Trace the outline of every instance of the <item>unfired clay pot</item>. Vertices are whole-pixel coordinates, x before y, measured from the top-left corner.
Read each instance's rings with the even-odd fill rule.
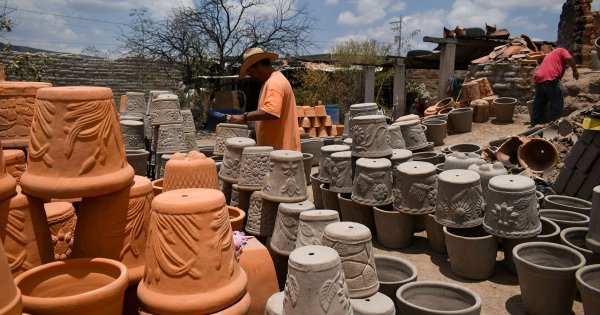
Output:
[[[388,255],[375,255],[375,262],[377,270],[377,275],[380,286],[379,291],[395,301],[396,298],[396,291],[405,284],[412,282],[417,281],[418,272],[415,266],[407,260]]]
[[[85,314],[98,315],[121,314],[124,294],[128,284],[128,272],[126,266],[117,261],[103,258],[95,258],[87,259],[83,258],[50,263],[37,267],[22,274],[15,278],[15,283],[21,291],[23,302],[23,309],[25,313],[43,315],[48,314],[63,314],[68,315]]]
[[[250,234],[256,236],[268,237],[273,234],[279,203],[263,200],[261,191],[256,191],[251,194],[245,231]]]
[[[29,195],[44,198],[64,198],[97,196],[107,194],[127,187],[133,179],[134,171],[127,161],[111,89],[98,87],[59,87],[39,89],[36,100],[36,111],[32,122],[27,171],[23,174],[20,183],[24,192]],[[57,133],[65,136],[58,137]]]
[[[591,250],[587,248],[585,242],[585,238],[588,232],[588,227],[571,227],[565,229],[561,231],[560,236],[560,243],[571,248],[576,250],[583,255],[586,259],[586,265],[592,264],[596,264],[600,263],[600,254],[596,254]]]
[[[222,156],[225,152],[225,143],[226,139],[234,137],[248,137],[248,125],[222,123],[217,125],[216,136],[216,140],[213,154]]]
[[[340,207],[340,211],[343,221],[354,222],[362,224],[366,226],[371,230],[372,234],[376,234],[376,231],[373,207],[359,204],[351,199],[351,194],[347,193],[338,193],[337,197]]]
[[[482,224],[485,206],[479,180],[479,175],[472,171],[459,169],[457,170],[448,170],[443,172],[438,175],[438,195],[435,213],[435,218],[437,222],[445,226],[459,228],[465,228],[472,227]]]
[[[473,108],[466,107],[464,108],[459,108],[451,110],[448,115],[453,127],[453,133],[464,133],[472,131],[473,113]]]
[[[401,129],[403,137],[405,141],[406,149],[410,150],[414,152],[418,150],[422,149],[428,146],[428,143],[423,129],[420,124],[418,120],[412,121],[403,121],[395,124],[399,125]]]
[[[452,283],[433,281],[420,281],[406,284],[398,289],[396,296],[399,309],[399,314],[414,315],[434,315],[438,314],[477,315],[481,313],[481,298],[476,292],[461,286]]]
[[[144,130],[144,126],[143,122],[131,120],[120,120],[121,129],[122,133],[123,140],[126,150],[138,150],[145,149]]]
[[[345,145],[329,145],[321,147],[318,178],[320,182],[325,183],[330,183],[333,169],[333,163],[331,159],[331,154],[336,153],[334,152],[350,151],[350,147]]]
[[[575,272],[585,264],[585,257],[575,250],[563,245],[543,242],[528,242],[516,246],[513,250],[513,257],[516,265],[523,304],[526,312],[533,315],[544,314],[548,315],[557,314],[571,314],[573,301],[575,294]]]
[[[0,314],[13,315],[22,315],[22,308],[21,293],[14,283],[13,278],[3,246],[0,244],[0,292],[3,292],[0,296]]]
[[[341,221],[340,220],[338,212],[333,210],[308,210],[300,213],[296,243],[295,247],[297,248],[302,246],[313,245],[322,245],[322,236],[325,228],[328,224]]]
[[[296,151],[286,150],[275,150],[270,153],[269,158],[269,171],[264,183],[262,190],[263,198],[275,202],[300,202],[307,199],[308,195],[305,183],[306,182],[304,172],[302,158],[302,153]]]
[[[346,280],[351,298],[362,298],[370,296],[376,293],[379,288],[371,241],[371,234],[368,228],[362,224],[351,222],[339,222],[330,224],[325,228],[323,236],[323,245],[335,249],[340,256]]]
[[[427,162],[432,164],[435,165],[444,160],[444,156],[443,154],[430,151],[426,151],[422,152],[419,152],[412,154],[411,159],[414,161]]]
[[[247,147],[255,146],[256,142],[252,139],[243,137],[234,137],[228,138],[225,142],[225,151],[223,159],[223,164],[219,171],[219,178],[224,181],[228,183],[235,184],[238,182],[240,169],[241,169],[241,164],[243,149]]]
[[[361,103],[359,104],[354,104],[350,106],[349,111],[349,121],[348,126],[344,125],[344,130],[347,131],[349,138],[353,138],[354,127],[354,123],[353,119],[360,116],[373,115],[377,114],[377,103]]]
[[[483,194],[484,194],[484,198],[487,198],[488,184],[490,179],[495,176],[508,174],[508,172],[505,168],[501,162],[495,162],[492,164],[484,163],[486,162],[481,159],[468,167],[468,171],[469,170],[477,172],[480,176],[480,180]]]
[[[558,195],[547,195],[544,199],[544,208],[551,209],[559,209],[571,211],[581,213],[585,215],[590,216],[592,204],[591,202],[578,198],[568,196]]]
[[[261,190],[264,183],[264,180],[268,172],[269,153],[274,149],[268,146],[249,146],[243,148],[238,181],[237,183],[240,190],[252,191]]]
[[[462,278],[477,280],[482,280],[490,277],[494,274],[497,248],[497,242],[493,235],[488,234],[480,226],[471,228],[459,229],[445,227],[443,228],[445,236],[447,250],[450,262],[452,272]]]
[[[127,162],[131,165],[134,170],[135,174],[141,176],[146,176],[148,171],[148,157],[150,153],[146,150],[127,150],[126,153]]]
[[[580,268],[576,273],[576,283],[582,298],[582,302],[585,314],[596,314],[600,313],[600,265],[591,265]]]
[[[75,214],[75,210],[72,204],[68,202],[52,202],[43,204],[50,229],[54,251],[54,260],[66,260],[71,254],[74,241],[77,218]]]
[[[392,172],[394,173],[396,169],[396,167],[402,163],[409,161],[412,157],[412,153],[410,150],[402,149],[393,149],[392,156],[391,155],[390,160],[392,163]]]
[[[319,186],[319,188],[323,204],[323,208],[327,209],[334,210],[340,213],[340,216],[342,216],[340,202],[337,197],[338,193],[332,192],[329,188],[329,184],[324,183]]]
[[[374,212],[375,224],[377,232],[377,239],[380,244],[387,248],[395,249],[409,247],[413,242],[417,216],[404,213],[393,209],[390,204],[385,206],[378,206],[372,207]]]
[[[146,111],[146,102],[144,93],[136,92],[126,92],[125,103],[120,112],[121,115],[129,115],[139,117],[143,117]]]
[[[156,126],[174,124],[183,124],[178,96],[171,93],[160,93],[154,96],[151,93],[149,101],[150,108],[147,113],[151,126],[156,127]]]
[[[496,120],[499,122],[509,123],[512,122],[513,114],[514,114],[515,106],[517,103],[517,99],[509,97],[500,97],[493,100],[493,104],[495,109]]]
[[[430,213],[434,211],[435,202],[437,198],[437,178],[434,164],[418,161],[411,161],[400,164],[395,170],[395,174],[394,189],[393,193],[394,197],[394,209],[407,214],[417,215]]]
[[[226,313],[239,314],[246,313],[251,305],[250,297],[246,291],[247,277],[237,262],[229,217],[223,194],[216,190],[197,188],[176,190],[163,193],[153,200],[148,235],[144,278],[138,287],[138,296],[144,308],[151,312],[159,314],[171,314],[212,313],[222,311]]]
[[[356,163],[356,172],[354,176],[352,195],[352,200],[360,204],[370,206],[379,206],[393,203],[391,167],[391,163],[388,159],[378,158],[380,159],[359,158]]]
[[[593,209],[590,213],[590,220],[589,229],[588,233],[586,237],[586,246],[596,253],[600,255],[600,185],[593,189],[592,203]]]
[[[444,163],[444,170],[459,169],[467,169],[473,164],[480,163],[483,161],[478,154],[474,153],[453,152],[446,156]]]
[[[314,202],[316,208],[320,209],[324,208],[321,193],[320,187],[321,183],[318,179],[318,172],[316,173],[311,174],[310,179],[311,177],[311,185],[313,197],[313,204]]]
[[[306,185],[310,185],[310,174],[312,170],[312,165],[313,155],[308,153],[303,153],[303,160],[304,172],[306,180]]]
[[[544,217],[540,217],[540,221],[542,226],[542,230],[539,235],[534,239],[537,241],[544,242],[548,242],[559,243],[559,237],[561,230],[557,224],[550,220]]]
[[[314,204],[307,200],[296,203],[280,203],[278,210],[275,225],[270,243],[270,248],[278,254],[284,256],[288,256],[295,249],[298,232],[299,217],[302,212],[315,209]]]
[[[483,149],[481,145],[469,143],[460,143],[462,144],[457,144],[450,146],[447,148],[449,152],[457,152],[468,153],[472,152],[480,155]]]
[[[566,210],[550,209],[540,209],[539,212],[540,217],[546,218],[552,221],[558,225],[561,230],[571,227],[588,227],[590,224],[590,218],[583,214]]]
[[[331,173],[331,177],[329,189],[333,192],[338,193],[352,193],[352,184],[353,180],[352,175],[352,157],[350,151],[343,151],[341,152],[335,152],[330,155],[330,160],[332,164]]]
[[[427,239],[430,246],[434,251],[441,253],[447,253],[445,238],[443,228],[443,226],[438,223],[435,219],[434,214],[427,214],[425,220],[425,226],[427,235]]]
[[[218,189],[218,180],[215,163],[212,159],[206,158],[203,154],[196,151],[192,151],[186,156],[176,152],[166,164],[165,169],[165,175],[163,185],[163,192],[177,189],[192,188],[201,188]]]
[[[434,143],[435,146],[439,146],[444,144],[444,140],[446,136],[447,132],[447,122],[443,120],[427,120],[422,123],[428,127],[426,132],[425,132],[427,140]]]
[[[390,143],[393,150],[396,149],[405,149],[406,145],[404,139],[402,135],[401,127],[398,125],[389,125],[388,128],[388,132],[390,136]]]
[[[320,162],[321,148],[324,144],[324,143],[323,139],[317,138],[313,138],[311,139],[307,139],[301,140],[301,149],[302,153],[309,153],[313,155],[312,166],[318,166]]]
[[[380,158],[388,156],[392,154],[392,149],[390,141],[390,136],[387,127],[386,116],[370,115],[353,118],[353,131],[352,156],[364,158]]]
[[[365,298],[353,299],[350,300],[351,305],[353,310],[353,314],[358,315],[392,315],[396,314],[395,308],[393,300],[389,297],[381,293],[378,292],[373,295]]]

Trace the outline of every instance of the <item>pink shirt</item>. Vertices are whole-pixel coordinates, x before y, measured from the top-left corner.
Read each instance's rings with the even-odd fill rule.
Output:
[[[545,56],[540,66],[537,70],[534,76],[535,85],[546,81],[550,81],[558,79],[562,79],[567,66],[567,60],[574,59],[567,50],[563,48],[557,48]]]

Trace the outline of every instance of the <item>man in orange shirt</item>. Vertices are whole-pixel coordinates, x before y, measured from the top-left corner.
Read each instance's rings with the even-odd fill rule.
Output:
[[[246,112],[242,115],[232,115],[229,122],[234,123],[244,123],[248,121],[256,121],[256,132],[257,144],[261,146],[271,146],[276,150],[301,150],[298,121],[296,113],[296,101],[290,84],[283,74],[273,68],[272,61],[277,60],[277,55],[265,52],[260,48],[251,48],[243,54],[243,62],[239,74],[239,78],[244,78],[247,74],[263,84],[260,92],[257,111]]]

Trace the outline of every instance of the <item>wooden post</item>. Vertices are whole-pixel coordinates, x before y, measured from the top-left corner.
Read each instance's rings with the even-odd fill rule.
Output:
[[[363,66],[365,85],[364,84],[365,90],[365,94],[364,102],[367,103],[372,103],[376,101],[374,100],[375,94],[375,67],[373,66]]]
[[[406,73],[405,68],[404,59],[400,58],[396,58],[394,64],[394,72],[393,95],[393,118],[394,120],[406,114],[406,96],[405,89]]]
[[[440,61],[439,75],[438,94],[438,101],[445,97],[448,86],[448,80],[454,73],[455,62],[456,44],[442,44],[441,50]]]

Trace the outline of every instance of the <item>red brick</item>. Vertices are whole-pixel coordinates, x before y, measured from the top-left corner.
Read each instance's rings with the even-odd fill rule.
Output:
[[[563,194],[566,195],[571,196],[575,196],[585,180],[588,177],[586,173],[578,171],[574,171],[567,185],[564,190]]]
[[[568,167],[572,169],[575,169],[577,163],[580,158],[583,154],[586,148],[587,147],[585,143],[581,141],[579,141],[575,143],[575,144],[572,148],[570,153],[564,161],[564,164]]]

